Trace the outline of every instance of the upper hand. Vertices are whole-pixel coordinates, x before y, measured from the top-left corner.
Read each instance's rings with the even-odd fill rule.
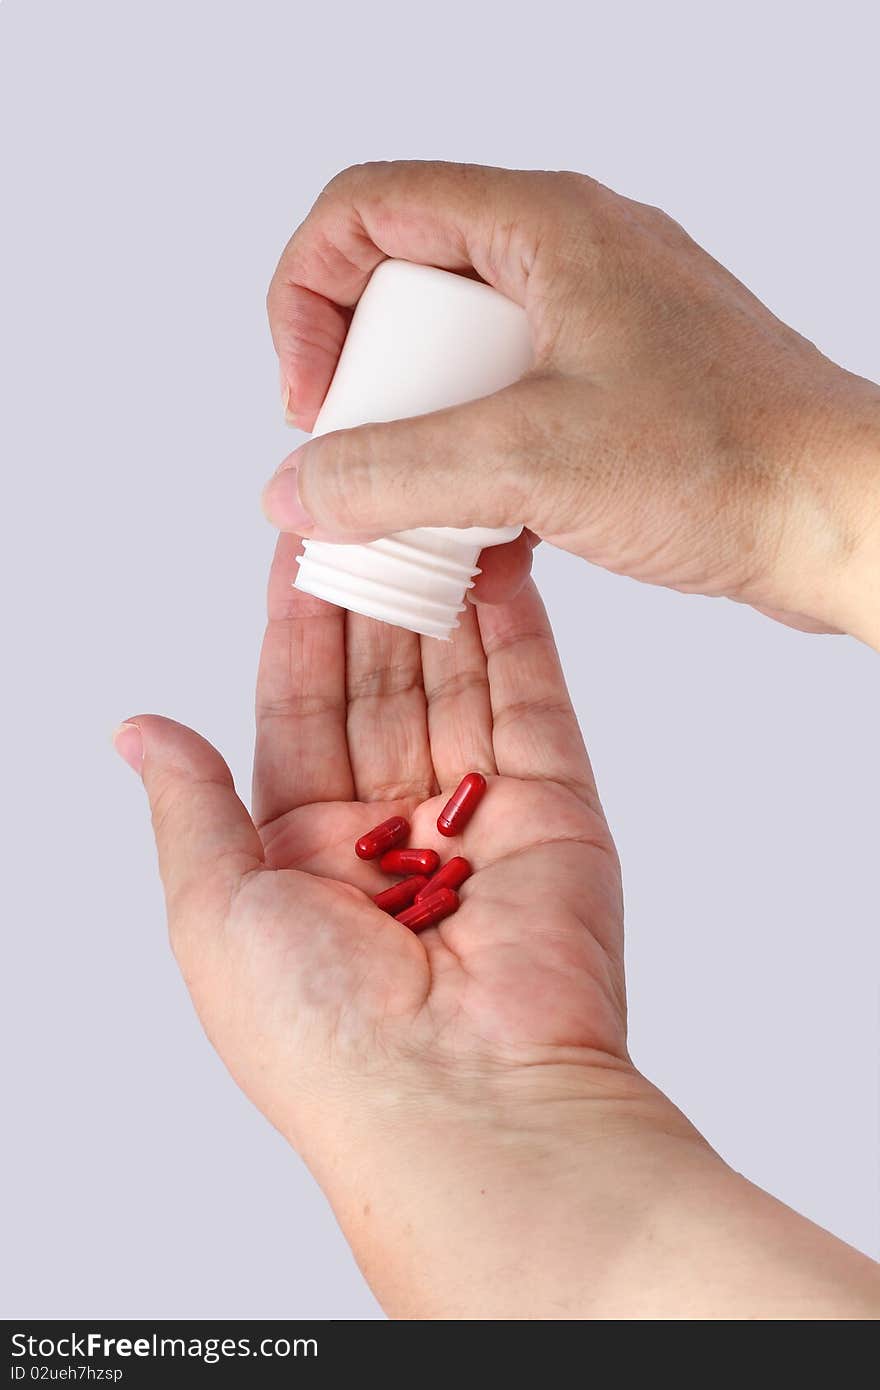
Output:
[[[326,435],[303,446],[287,460],[266,491],[267,514],[282,528],[333,539],[362,539],[418,525],[525,525],[534,533],[609,569],[684,590],[732,597],[809,630],[845,629],[879,642],[877,581],[880,526],[880,390],[842,370],[781,322],[662,212],[618,196],[585,176],[403,162],[352,168],[332,181],[285,249],[268,294],[269,313],[289,422],[310,430],[335,367],[353,307],[377,264],[388,255],[476,274],[525,307],[533,327],[536,366],[522,382],[495,396],[439,414]],[[528,537],[489,553],[477,596],[494,600],[514,593],[529,571]]]

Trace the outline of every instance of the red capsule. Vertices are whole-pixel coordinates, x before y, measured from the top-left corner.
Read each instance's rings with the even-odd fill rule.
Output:
[[[459,834],[469,821],[487,788],[487,781],[481,773],[471,772],[464,777],[442,810],[437,821],[437,829],[443,835],[449,837]]]
[[[460,905],[457,893],[450,889],[442,888],[434,894],[414,904],[396,916],[397,921],[415,931],[420,931],[435,924],[456,911]]]
[[[458,889],[463,882],[472,875],[472,867],[466,859],[460,856],[456,856],[448,861],[427,881],[426,885],[416,893],[414,901],[418,902],[430,896],[441,888]]]
[[[405,879],[375,895],[373,901],[377,907],[390,914],[395,915],[412,904],[418,893],[427,886],[429,881],[425,875],[415,875]]]
[[[414,874],[430,875],[438,869],[440,861],[437,853],[430,849],[406,848],[390,850],[382,856],[379,866],[384,873],[405,875]]]
[[[359,838],[355,845],[355,854],[364,861],[376,858],[403,841],[411,830],[408,822],[404,817],[396,816],[381,823]]]

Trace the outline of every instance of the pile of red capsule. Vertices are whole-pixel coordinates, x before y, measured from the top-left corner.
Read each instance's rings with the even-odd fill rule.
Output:
[[[457,890],[472,873],[471,864],[464,858],[456,855],[441,866],[439,855],[432,849],[402,848],[410,833],[410,824],[404,817],[396,816],[383,822],[359,838],[355,845],[356,855],[363,860],[379,859],[379,869],[390,875],[404,875],[401,881],[374,896],[373,901],[377,906],[414,931],[420,931],[439,922],[456,911],[461,903]],[[461,834],[487,789],[486,779],[478,771],[466,774],[438,816],[437,829],[442,836],[451,837]]]

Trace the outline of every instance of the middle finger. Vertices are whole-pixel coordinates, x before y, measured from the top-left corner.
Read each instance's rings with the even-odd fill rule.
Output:
[[[435,792],[434,773],[429,748],[419,640],[415,634],[350,612],[346,616],[347,736],[357,799],[364,801],[392,801],[405,798],[426,799]]]

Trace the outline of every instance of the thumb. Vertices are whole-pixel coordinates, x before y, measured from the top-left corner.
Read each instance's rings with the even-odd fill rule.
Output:
[[[534,523],[536,486],[547,486],[546,459],[540,459],[535,445],[539,432],[535,424],[546,384],[541,378],[527,377],[504,390],[468,404],[412,418],[333,432],[310,441],[288,457],[264,490],[263,505],[268,519],[281,530],[334,541],[360,541],[421,525],[498,527]]]
[[[195,732],[169,719],[143,714],[123,723],[114,733],[114,744],[121,756],[141,775],[149,800],[162,880],[164,887],[173,949],[218,924],[245,874],[263,866],[262,844],[249,814],[237,796],[230,771],[218,752]]]

